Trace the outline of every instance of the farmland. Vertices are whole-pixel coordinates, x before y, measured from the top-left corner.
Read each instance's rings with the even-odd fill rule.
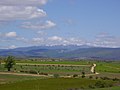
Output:
[[[94,90],[104,90],[100,88],[102,87],[96,86],[97,81],[103,84],[104,82],[103,88],[107,88],[105,90],[119,90],[120,80],[119,82],[120,76],[120,62],[118,61],[90,61],[86,60],[74,61],[68,61],[64,60],[60,61],[56,61],[42,60],[43,61],[37,60],[16,60],[16,64],[11,70],[11,72],[7,72],[7,70],[8,69],[4,68],[4,64],[3,60],[0,66],[0,90],[29,90],[27,89],[32,90],[78,90],[82,89],[89,90],[94,88]],[[95,74],[90,71],[93,63],[94,63],[98,66],[95,67],[95,72],[96,70],[97,74]],[[85,72],[85,78],[82,78],[82,72]]]
[[[0,85],[1,90],[17,90],[15,89],[20,90],[69,90],[73,89],[74,90],[75,88],[80,89],[80,88],[84,89],[88,89],[89,87],[93,85],[97,82],[101,80],[93,80],[87,79],[69,78],[70,79],[66,78],[68,79],[62,78],[51,78],[49,79],[43,79],[31,80],[27,80],[20,82],[13,83],[9,84]],[[114,82],[109,81],[105,81],[103,82],[107,84],[105,85],[110,85]],[[84,84],[83,82],[84,80]]]

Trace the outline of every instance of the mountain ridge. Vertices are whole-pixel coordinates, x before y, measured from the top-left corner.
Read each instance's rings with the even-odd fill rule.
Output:
[[[0,56],[5,56],[3,57],[11,55],[17,57],[31,57],[42,58],[40,57],[45,58],[65,58],[72,59],[70,58],[75,59],[96,59],[105,60],[103,59],[112,60],[120,60],[120,48],[111,48],[99,47],[95,47],[84,45],[79,46],[75,45],[70,45],[66,46],[60,45],[56,45],[58,46],[35,46],[27,47],[23,47],[12,49],[0,49]]]

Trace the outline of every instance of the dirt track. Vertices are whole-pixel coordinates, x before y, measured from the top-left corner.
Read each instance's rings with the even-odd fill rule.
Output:
[[[43,75],[33,74],[27,74],[21,73],[9,72],[0,72],[0,74],[5,74],[12,75],[25,76],[38,76],[49,77],[47,75]]]

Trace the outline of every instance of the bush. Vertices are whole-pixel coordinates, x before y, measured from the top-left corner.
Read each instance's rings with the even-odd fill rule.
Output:
[[[113,81],[120,81],[118,78],[114,78]]]
[[[39,73],[39,75],[48,75],[48,73],[44,73],[43,72]]]
[[[83,70],[82,74],[82,78],[85,78],[85,72]]]
[[[94,76],[89,76],[89,79],[92,79],[93,77]]]
[[[95,87],[94,85],[89,85],[88,87],[92,89],[96,88]]]
[[[99,77],[103,80],[110,80],[110,78],[106,77]]]
[[[96,87],[99,88],[104,88],[105,87],[105,83],[101,81],[97,81],[95,84]]]
[[[111,87],[114,86],[110,83],[105,82],[101,81],[98,81],[95,83],[95,87],[100,88]]]
[[[78,77],[78,75],[76,74],[74,74],[73,77]]]
[[[59,74],[54,74],[54,78],[59,78]]]
[[[96,76],[95,78],[97,79],[100,78]]]
[[[70,76],[70,74],[67,74],[67,76]]]
[[[25,73],[29,73],[29,71],[21,70],[20,71],[20,72]]]
[[[29,73],[34,74],[38,74],[38,72],[36,71],[30,70]]]

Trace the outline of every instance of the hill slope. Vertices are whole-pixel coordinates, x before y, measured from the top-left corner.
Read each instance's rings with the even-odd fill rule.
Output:
[[[98,48],[87,46],[78,46],[70,45],[68,46],[39,46],[27,47],[12,49],[1,49],[0,52],[0,56],[6,56],[10,55],[18,57],[38,57],[53,58],[68,58],[77,59],[75,58],[80,59],[105,59],[112,60],[110,59],[115,60],[120,60],[120,48]]]

